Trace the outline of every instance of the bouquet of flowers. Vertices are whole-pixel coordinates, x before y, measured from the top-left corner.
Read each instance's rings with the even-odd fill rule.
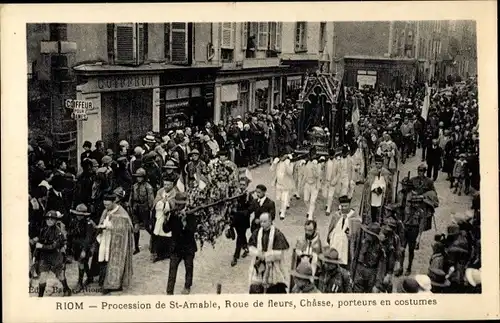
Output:
[[[195,185],[188,190],[188,212],[194,214],[197,218],[197,229],[195,233],[195,238],[200,244],[201,249],[208,241],[214,248],[217,238],[221,236],[224,232],[225,227],[230,223],[230,211],[236,202],[235,198],[242,193],[239,187],[238,176],[238,169],[234,170],[225,163],[218,160],[216,160],[208,164],[208,183],[204,186],[199,186]]]

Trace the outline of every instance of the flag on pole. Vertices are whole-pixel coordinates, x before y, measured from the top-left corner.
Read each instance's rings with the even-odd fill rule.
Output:
[[[425,96],[422,109],[421,116],[424,120],[427,120],[429,110],[430,106],[430,88],[426,82],[425,87],[426,94]]]

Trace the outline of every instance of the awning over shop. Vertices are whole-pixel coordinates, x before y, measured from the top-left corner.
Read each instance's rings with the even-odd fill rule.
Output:
[[[269,87],[269,81],[267,80],[259,80],[258,82],[257,80],[255,87],[256,85],[256,89],[265,89]]]
[[[221,102],[228,102],[237,101],[238,99],[238,84],[230,84],[226,85],[222,85],[221,88]]]

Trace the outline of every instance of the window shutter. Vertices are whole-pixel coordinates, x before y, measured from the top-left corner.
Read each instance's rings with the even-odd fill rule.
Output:
[[[146,54],[147,50],[146,48],[147,44],[146,41],[147,35],[146,37],[147,29],[147,24],[138,23],[137,26],[137,46],[138,48],[137,53],[138,51],[137,62],[139,64],[143,64],[146,59]]]
[[[133,23],[129,23],[125,24],[115,24],[114,40],[115,62],[119,64],[135,64],[136,62],[137,49],[135,45],[136,41],[136,32],[135,27]]]
[[[258,24],[257,45],[257,49],[262,50],[267,50],[268,48],[268,37],[269,33],[268,29],[269,27],[269,23],[265,22],[259,22]]]
[[[233,23],[229,22],[226,22],[221,24],[222,28],[221,29],[221,48],[228,49],[234,49],[233,43],[234,43],[233,39],[234,39]]]
[[[115,25],[110,23],[111,24],[107,24],[107,42],[108,62],[113,64],[114,60],[115,52],[114,48],[115,48],[114,42],[115,36]]]
[[[167,60],[169,63],[171,60],[171,51],[170,47],[171,42],[170,23],[165,23],[164,26],[164,56]]]
[[[299,23],[296,23],[295,43],[295,50],[300,50],[301,36],[301,23],[297,22]]]
[[[171,36],[170,46],[171,62],[174,63],[187,63],[188,58],[187,57],[188,50],[187,47],[188,44],[187,39],[188,34],[187,31],[187,23],[171,23],[171,30],[170,28]]]
[[[269,25],[269,49],[271,50],[275,50],[276,40],[276,22],[270,22]]]
[[[241,39],[242,49],[246,50],[247,49],[248,35],[248,22],[243,22],[242,25],[242,37]]]
[[[277,24],[276,22],[276,35],[275,50],[279,52],[281,52],[282,36],[282,22],[278,22]]]

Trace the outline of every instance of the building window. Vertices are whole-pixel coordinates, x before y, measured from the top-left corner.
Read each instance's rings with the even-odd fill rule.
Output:
[[[140,65],[147,59],[148,49],[148,25],[141,23],[120,23],[116,24],[107,24],[107,35],[108,57],[109,61],[116,64],[135,65]]]
[[[321,54],[324,50],[326,46],[327,41],[326,38],[326,22],[321,22],[320,25],[320,38],[319,42],[320,48],[319,46],[319,51]]]
[[[276,52],[281,52],[281,48],[282,36],[281,38],[282,30],[282,23],[280,22],[270,22],[269,25],[269,50]]]
[[[295,52],[302,52],[307,51],[307,22],[298,22],[296,23],[295,44]]]
[[[269,23],[265,22],[260,22],[258,23],[257,44],[257,49],[260,50],[267,50],[269,49],[268,45],[269,37]]]
[[[165,54],[165,58],[168,62],[176,64],[186,64],[188,61],[188,53],[189,55],[188,46],[188,23],[180,22],[174,22],[170,23],[165,23],[164,28],[165,33],[164,42]]]

